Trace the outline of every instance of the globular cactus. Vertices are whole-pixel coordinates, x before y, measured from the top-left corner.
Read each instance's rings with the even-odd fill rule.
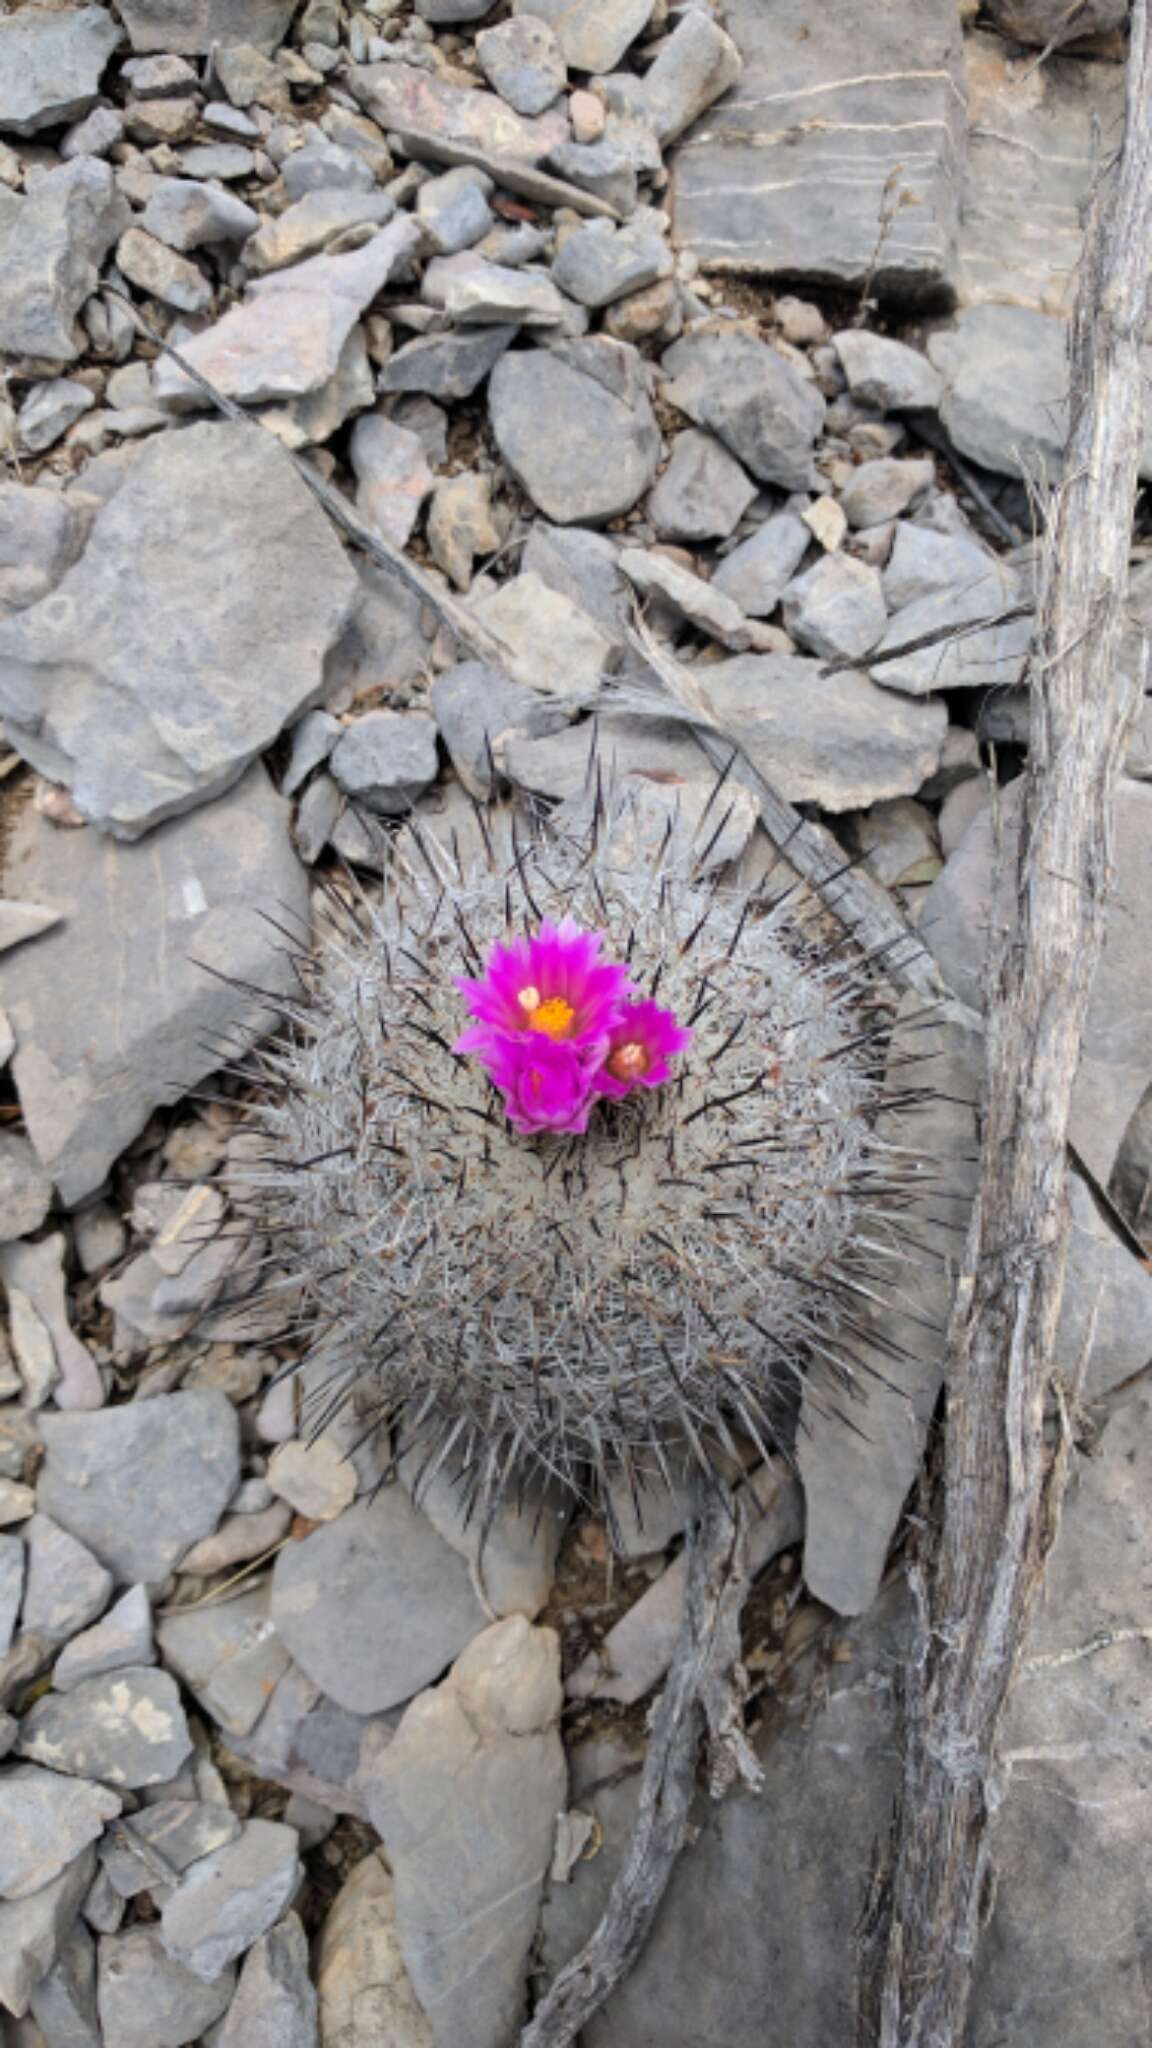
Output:
[[[702,872],[676,831],[646,858],[623,858],[630,802],[613,795],[559,827],[542,825],[508,853],[460,863],[414,826],[398,834],[379,898],[353,886],[329,936],[308,963],[288,1031],[269,1052],[246,1195],[299,1289],[295,1322],[306,1343],[318,1426],[350,1384],[370,1380],[396,1444],[419,1440],[429,1471],[446,1455],[480,1513],[525,1476],[547,1475],[594,1504],[614,1476],[651,1481],[686,1455],[706,1467],[748,1441],[766,1453],[794,1423],[796,1383],[814,1357],[850,1381],[854,1335],[873,1295],[899,1278],[902,1171],[874,1132],[882,1099],[872,1021],[861,1016],[867,979],[841,942],[804,936],[789,891]],[[516,983],[542,955],[522,948],[548,924],[600,939],[585,961],[617,967],[660,1042],[639,1047],[632,1026],[595,1042],[601,1080],[561,1129],[527,1127],[501,1062],[558,1058],[574,1012],[562,989]],[[512,1016],[502,1052],[484,1043],[482,983],[496,948],[510,948]]]

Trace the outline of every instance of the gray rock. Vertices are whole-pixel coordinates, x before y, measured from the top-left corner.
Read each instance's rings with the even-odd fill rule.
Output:
[[[819,662],[785,655],[743,655],[698,670],[702,691],[714,706],[721,728],[737,734],[766,778],[792,802],[813,801],[832,811],[864,808],[887,797],[914,794],[937,764],[947,724],[946,708],[938,699],[918,703],[890,691],[881,691],[861,673],[848,671],[824,677]]]
[[[479,33],[476,39],[476,55],[483,74],[505,101],[523,116],[541,114],[555,99],[567,83],[567,64],[561,42],[548,22],[525,12]]]
[[[937,689],[994,686],[1001,689],[1016,683],[1022,673],[1031,642],[1032,620],[1028,615],[994,623],[1020,601],[1019,584],[1011,569],[994,558],[986,558],[982,573],[906,605],[892,617],[874,652],[879,655],[939,632],[941,640],[874,666],[874,680],[889,689],[918,697]]]
[[[171,1613],[160,1619],[156,1638],[164,1663],[182,1679],[206,1713],[234,1736],[247,1735],[261,1716],[277,1683],[289,1667],[289,1653],[275,1633],[270,1616],[267,1585],[212,1606]]]
[[[416,0],[416,12],[423,20],[436,25],[449,25],[477,19],[490,10],[492,0]]]
[[[277,1822],[254,1818],[245,1823],[237,1837],[193,1864],[164,1903],[161,1913],[161,1938],[168,1955],[208,1983],[216,1981],[231,1963],[274,1925],[289,1904],[302,1877],[296,1831]]]
[[[79,1918],[63,1943],[55,1965],[31,1992],[31,2012],[48,2048],[101,2048],[96,2002],[96,1954],[92,1936]]]
[[[236,1838],[242,1824],[228,1807],[197,1800],[162,1798],[128,1817],[100,1848],[101,1864],[119,1895],[126,1900],[157,1886],[157,1872],[167,1866],[171,1882],[199,1859]]]
[[[71,1330],[64,1274],[67,1245],[62,1232],[32,1242],[22,1241],[0,1246],[0,1282],[7,1288],[20,1289],[49,1335],[59,1377],[52,1391],[59,1408],[94,1408],[103,1405],[104,1389],[93,1357]],[[21,1031],[21,1051],[15,1063],[18,1081],[25,1040],[31,1033]],[[31,1128],[35,1124],[27,1103],[24,1112]],[[23,959],[13,967],[21,970],[25,963]],[[13,1006],[14,1018],[22,1014]],[[12,967],[7,972],[15,979]]]
[[[747,334],[704,333],[679,340],[662,356],[662,371],[670,380],[665,396],[699,425],[710,429],[759,481],[773,483],[793,492],[812,488],[817,480],[811,453],[824,421],[826,403],[813,385],[806,383],[795,368],[767,344]]]
[[[45,1219],[53,1199],[52,1182],[41,1166],[31,1145],[18,1132],[4,1131],[0,1133],[0,1243],[22,1238],[36,1230]]]
[[[531,268],[510,268],[492,263],[473,251],[465,251],[454,257],[435,257],[425,272],[421,293],[427,302],[442,307],[450,319],[463,326],[514,323],[520,326],[554,328],[564,324],[570,309],[549,276]]]
[[[986,12],[993,23],[1006,37],[1050,51],[1068,41],[1105,34],[1122,27],[1128,11],[1124,0],[1086,0],[1072,15],[1061,0],[991,0]]]
[[[23,1591],[25,1575],[25,1552],[23,1543],[19,1536],[0,1534],[0,1658],[6,1657],[11,1646]]]
[[[252,282],[243,300],[209,328],[181,344],[186,360],[227,396],[247,403],[296,398],[317,390],[333,377],[353,325],[381,289],[409,264],[421,240],[418,227],[409,216],[395,219],[361,247],[342,255],[318,255]],[[156,391],[160,398],[202,408],[206,400],[177,365],[165,358],[155,371]]]
[[[652,0],[515,0],[515,16],[542,19],[552,27],[559,41],[566,65],[574,70],[600,74],[614,69],[647,24],[652,12]]]
[[[874,806],[856,820],[855,837],[870,872],[888,888],[933,879],[942,866],[936,834],[936,821],[924,804],[909,798],[898,798]]]
[[[18,418],[17,435],[21,451],[33,454],[42,452],[55,445],[75,422],[95,405],[94,394],[85,386],[67,378],[56,378],[31,386]]]
[[[1152,1277],[1118,1236],[1084,1181],[1075,1173],[1068,1174],[1070,1225],[1064,1294],[1053,1352],[1054,1366],[1069,1380],[1083,1368],[1084,1397],[1090,1402],[1102,1397],[1152,1363]]]
[[[427,519],[427,540],[432,557],[459,589],[466,590],[471,582],[475,556],[494,553],[500,546],[502,534],[493,517],[491,501],[492,480],[485,474],[467,471],[442,481],[437,485]]]
[[[757,803],[749,790],[734,790],[724,830],[716,837],[716,820],[701,834],[701,828],[713,807],[716,777],[690,736],[647,719],[600,713],[593,724],[583,724],[551,739],[509,741],[504,752],[510,780],[535,794],[559,798],[579,808],[584,803],[597,762],[627,792],[630,801],[629,828],[620,848],[623,859],[650,864],[663,856],[670,838],[715,868],[741,857],[759,818]]]
[[[614,132],[594,144],[584,145],[566,142],[553,149],[549,158],[550,167],[567,182],[586,191],[617,217],[627,218],[636,208],[638,196],[639,151],[634,133],[621,137],[618,124],[614,123]],[[651,130],[644,130],[651,143],[651,154],[659,155],[659,146]],[[637,124],[629,123],[630,130],[635,131]]]
[[[251,1947],[242,1968],[236,1993],[215,2048],[317,2048],[317,1994],[310,1977],[308,1942],[298,1916],[291,1912]]]
[[[384,226],[395,214],[395,200],[378,188],[365,191],[322,187],[307,193],[279,215],[262,223],[244,249],[244,261],[248,268],[260,274],[279,269],[321,252],[350,229],[369,225]]]
[[[103,1936],[98,1947],[98,2008],[104,2048],[178,2048],[195,2041],[226,2012],[234,1992],[235,1974],[226,1970],[213,1983],[206,1983],[167,1954],[156,1926],[140,1925],[126,1931]]]
[[[293,829],[296,846],[302,860],[311,865],[318,861],[329,841],[344,804],[342,793],[329,775],[324,774],[315,778],[309,785],[299,803]]]
[[[207,312],[212,305],[214,295],[209,281],[197,266],[142,229],[134,227],[122,236],[117,248],[116,261],[121,273],[142,291],[181,311],[194,315]]]
[[[510,677],[526,687],[557,697],[571,708],[592,700],[614,655],[613,644],[599,626],[578,607],[529,570],[503,584],[475,605],[476,614],[503,648],[503,664]]]
[[[546,1871],[551,1861],[556,1815],[564,1809],[567,1774],[558,1728],[561,1694],[557,1637],[515,1615],[488,1628],[458,1659],[444,1685],[422,1694],[407,1710],[394,1739],[363,1773],[370,1818],[386,1840],[395,1881],[397,1931],[412,1983],[425,2009],[434,2014],[436,2048],[502,2048],[516,2033],[524,2005],[524,1981]]]
[[[853,395],[862,404],[883,411],[910,409],[937,410],[943,390],[941,375],[921,352],[901,342],[862,328],[852,328],[835,333],[831,338]]]
[[[350,615],[356,584],[339,544],[307,489],[268,440],[229,423],[205,424],[155,440],[141,451],[122,487],[100,512],[84,555],[46,603],[0,625],[0,703],[9,737],[48,778],[70,784],[75,802],[94,822],[126,839],[227,789],[282,727],[322,694],[322,660]],[[272,645],[265,630],[269,602],[281,621],[284,643]],[[179,544],[171,538],[171,503],[182,506]],[[181,665],[175,669],[165,650],[180,645]]]
[[[487,233],[494,219],[486,194],[491,190],[491,181],[482,173],[466,165],[425,181],[417,194],[416,213],[437,255],[446,256],[468,249]]]
[[[141,1584],[130,1588],[99,1622],[68,1641],[53,1669],[53,1687],[60,1692],[68,1692],[85,1681],[125,1666],[141,1667],[155,1662],[151,1609],[146,1588]]]
[[[743,652],[750,646],[751,634],[746,620],[734,601],[666,556],[636,548],[625,548],[620,557],[620,567],[638,591],[712,639],[736,652]]]
[[[256,170],[256,159],[251,149],[239,144],[211,143],[185,148],[180,155],[181,169],[187,176],[196,179],[242,180],[254,177]]]
[[[84,345],[75,321],[81,306],[96,288],[102,260],[129,222],[128,208],[116,189],[111,168],[99,159],[83,157],[44,173],[25,196],[0,185],[0,353],[38,358],[50,363],[72,363]]]
[[[131,57],[121,63],[121,73],[130,84],[135,98],[182,97],[195,90],[199,82],[196,68],[180,56],[161,56],[152,57]]]
[[[690,542],[729,536],[757,495],[757,488],[740,465],[713,435],[691,427],[674,437],[669,463],[653,488],[647,503],[647,514],[659,538]],[[731,589],[721,593],[739,600]]]
[[[42,1511],[33,1516],[24,1531],[27,1544],[27,1573],[22,1626],[54,1644],[65,1643],[103,1612],[112,1590],[112,1575],[81,1542]]]
[[[105,1823],[119,1815],[122,1803],[118,1795],[100,1784],[83,1783],[30,1763],[10,1765],[0,1777],[0,1897],[6,1900],[24,1900],[53,1882],[101,1832]],[[6,1944],[0,1944],[0,1957],[6,1953]]]
[[[438,335],[419,336],[396,351],[382,371],[378,385],[382,393],[418,392],[449,400],[470,396],[483,381],[519,331],[514,325],[504,325]]]
[[[101,1865],[83,1901],[82,1911],[85,1922],[98,1934],[118,1932],[124,1917],[125,1903],[114,1890]]]
[[[397,548],[405,547],[435,480],[417,436],[379,413],[366,413],[357,420],[349,442],[349,459],[358,483],[356,505],[366,523]]]
[[[219,188],[187,178],[161,177],[155,182],[140,220],[142,229],[173,250],[184,252],[221,242],[244,242],[261,227],[260,214],[233,195]]]
[[[236,1414],[225,1396],[209,1388],[139,1400],[83,1418],[65,1415],[45,1416],[41,1427],[47,1453],[38,1491],[42,1509],[90,1546],[122,1583],[159,1582],[192,1544],[213,1530],[235,1489],[239,1474]],[[140,1473],[149,1473],[148,1491],[141,1492]]]
[[[935,467],[930,459],[903,460],[896,458],[882,458],[860,464],[840,493],[840,503],[851,527],[870,528],[900,516],[917,497],[932,487],[935,479]]]
[[[288,838],[289,809],[257,765],[237,788],[207,809],[164,826],[139,848],[97,842],[93,834],[57,830],[28,809],[18,821],[8,856],[8,879],[32,903],[47,898],[67,921],[5,963],[5,997],[19,1041],[13,1068],[32,1142],[67,1202],[76,1203],[100,1188],[109,1168],[158,1105],[184,1093],[219,1063],[209,1041],[251,1042],[271,1027],[275,989],[288,986],[289,974],[258,915],[259,908],[307,922],[306,878]],[[194,963],[206,960],[243,983],[273,992],[268,1002],[206,974]],[[121,965],[114,1001],[106,972],[111,954]],[[62,985],[72,992],[68,1006],[58,1000]],[[156,977],[156,958],[165,960],[164,976]]]
[[[378,1731],[378,1740],[388,1740],[399,1718],[399,1711],[369,1717],[350,1713],[324,1694],[298,1667],[290,1664],[274,1686],[263,1717],[247,1736],[229,1736],[229,1746],[252,1765],[259,1775],[322,1804],[332,1813],[366,1817],[359,1785],[361,1754],[369,1731]]]
[[[85,542],[90,522],[78,506],[58,490],[10,482],[0,485],[0,604],[19,610],[46,593],[78,556]]]
[[[526,1487],[523,1499],[507,1497],[489,1520],[470,1513],[466,1476],[450,1457],[429,1472],[426,1450],[418,1443],[398,1462],[399,1477],[439,1535],[471,1565],[473,1580],[493,1614],[500,1617],[519,1612],[531,1619],[547,1604],[564,1520],[555,1502],[539,1487]]]
[[[899,519],[894,528],[891,549],[882,577],[885,600],[892,613],[921,600],[954,590],[969,596],[973,586],[987,591],[991,609],[1003,609],[1015,593],[1015,579],[998,567],[973,534],[938,532],[927,526]]]
[[[346,794],[373,811],[388,815],[403,815],[435,779],[438,767],[434,721],[419,712],[371,711],[345,730],[330,759],[331,775]]]
[[[352,413],[362,411],[372,403],[374,384],[363,328],[356,325],[348,336],[332,378],[316,391],[278,405],[263,406],[259,412],[260,421],[287,449],[296,450],[328,440]]]
[[[289,201],[297,201],[310,192],[328,188],[350,191],[370,192],[376,183],[371,164],[350,149],[329,141],[322,141],[305,146],[289,155],[282,166],[282,179]]]
[[[434,679],[430,698],[437,727],[459,779],[471,795],[484,802],[492,796],[504,746],[510,736],[536,737],[562,730],[568,722],[568,709],[511,680],[503,672],[476,661],[461,662]]]
[[[383,1850],[365,1856],[352,1869],[327,1914],[320,1931],[315,1963],[323,2048],[375,2048],[388,2039],[403,2048],[435,2048],[435,2036],[408,1978],[396,1931],[393,1881]]]
[[[1117,787],[1114,832],[1115,885],[1110,896],[1103,951],[1090,998],[1072,1104],[1070,1139],[1100,1184],[1107,1186],[1123,1137],[1149,1083],[1149,1050],[1141,1016],[1145,948],[1142,938],[1148,906],[1146,878],[1152,853],[1152,786],[1122,778]],[[991,919],[1005,920],[1012,899],[1022,786],[1019,782],[1001,791],[997,807],[977,815],[957,850],[925,896],[917,926],[952,991],[975,1011],[983,1008],[987,983],[987,952]],[[1003,849],[994,891],[997,842]]]
[[[293,730],[290,760],[281,785],[284,795],[294,794],[318,766],[326,761],[343,730],[338,720],[325,711],[315,711],[307,714]]]
[[[539,509],[556,523],[602,523],[629,510],[653,481],[660,450],[660,434],[647,396],[642,359],[630,345],[597,338],[504,357],[494,368],[488,389],[492,430],[500,453]]]
[[[435,624],[418,595],[402,586],[393,574],[369,562],[359,565],[360,601],[342,638],[331,652],[326,667],[325,702],[334,710],[346,709],[361,691],[377,686],[384,676],[392,687],[412,684],[422,672]]]
[[[0,21],[0,130],[25,136],[78,119],[94,104],[108,58],[121,40],[121,32],[104,7],[92,5],[53,13],[25,8]]]
[[[520,558],[521,574],[534,574],[550,588],[568,599],[601,627],[615,648],[624,649],[632,602],[629,586],[619,567],[619,548],[609,536],[581,527],[552,526],[540,519],[533,524]]]
[[[395,133],[406,152],[421,159],[454,163],[500,159],[512,169],[540,164],[568,133],[567,118],[557,111],[531,119],[519,115],[496,94],[454,85],[425,70],[399,61],[351,68],[347,83],[362,106],[386,133]]]
[[[948,327],[940,329],[929,338],[929,355],[946,382],[939,415],[952,442],[961,452],[995,473],[1028,479],[1038,475],[1054,483],[1061,475],[1068,427],[1068,367],[1065,322],[1021,305],[982,304],[962,309]],[[1146,404],[1140,466],[1141,477],[1152,477],[1152,413]]]
[[[879,570],[841,552],[825,555],[787,587],[783,595],[783,624],[801,646],[831,660],[860,658],[876,645],[885,631],[887,616]]]
[[[95,1869],[95,1851],[87,1846],[61,1872],[31,1894],[0,1903],[0,2005],[19,2018],[27,2012],[33,1992],[53,1966],[59,1950],[75,1922]],[[113,1811],[108,1809],[99,1819],[88,1806],[89,1822],[94,1821],[86,1838],[90,1841]],[[119,1805],[116,1796],[98,1787],[85,1787],[84,1792]],[[57,1778],[53,1781],[76,1800],[81,1789],[73,1782]],[[1,1782],[5,1788],[27,1767],[15,1767]],[[39,1777],[50,1777],[50,1773],[35,1773]]]
[[[743,68],[742,56],[733,39],[705,12],[691,8],[683,13],[672,34],[663,41],[655,61],[642,79],[641,102],[661,143],[666,146],[680,137],[705,110],[739,81]]]
[[[671,274],[673,263],[671,250],[654,228],[639,222],[617,229],[609,221],[594,221],[573,231],[564,242],[552,265],[552,274],[560,289],[586,307],[602,308]]]
[[[966,135],[960,20],[950,0],[899,0],[882,11],[823,8],[815,19],[807,0],[785,0],[773,11],[773,35],[766,38],[760,0],[732,0],[725,13],[726,28],[745,60],[742,75],[718,119],[683,147],[677,161],[674,215],[677,241],[711,268],[774,273],[818,283],[869,287],[905,299],[938,291],[950,282],[956,247],[959,186]],[[914,170],[909,164],[909,133],[919,137]],[[908,195],[905,203],[891,204],[894,190]],[[845,178],[845,150],[851,151],[850,175]],[[878,222],[886,223],[878,252]]]
[[[17,1753],[75,1777],[92,1778],[129,1790],[164,1783],[175,1776],[191,1752],[191,1739],[176,1684],[166,1672],[126,1666],[103,1676],[86,1679],[65,1695],[49,1694],[39,1700],[23,1718]]]
[[[718,566],[712,578],[713,587],[733,599],[748,617],[764,618],[774,611],[813,539],[810,530],[796,512],[785,510],[770,516],[748,539],[740,543]]]
[[[357,1714],[377,1713],[406,1699],[437,1675],[483,1625],[483,1613],[462,1562],[411,1505],[403,1490],[393,1485],[353,1505],[343,1515],[279,1554],[273,1572],[272,1619],[286,1646],[307,1675],[340,1705]]]
[[[172,0],[124,0],[121,10],[134,52],[164,51],[187,55],[207,54],[215,45],[251,44],[261,51],[274,50],[284,39],[297,0],[182,0],[178,16],[174,16]],[[166,2048],[166,2044],[156,2043],[153,2048]]]

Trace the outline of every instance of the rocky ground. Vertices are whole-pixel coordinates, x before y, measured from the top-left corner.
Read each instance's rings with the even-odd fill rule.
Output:
[[[953,995],[929,1020],[910,997],[895,1017],[891,1048],[940,1093],[890,1132],[948,1163],[917,1229],[944,1259],[913,1269],[864,1334],[884,1368],[854,1434],[813,1395],[795,1462],[748,1470],[759,1578],[746,1623],[765,1791],[705,1811],[640,1966],[587,2033],[588,2048],[825,2046],[852,2037],[853,1938],[892,1790],[904,1602],[898,1532],[935,1410],[950,1258],[972,1189],[986,929],[1011,909],[993,871],[1028,744],[1036,493],[1058,472],[1066,407],[1064,331],[1094,150],[1115,140],[1122,96],[1121,0],[997,0],[982,15],[948,0],[821,8],[814,0],[499,0],[131,0],[14,5],[0,21],[0,1287],[0,2038],[12,2048],[510,2047],[536,1988],[591,1930],[627,1838],[651,1696],[667,1667],[683,1594],[680,1502],[619,1500],[623,1556],[590,1517],[504,1510],[483,1554],[445,1475],[412,1502],[413,1472],[378,1490],[382,1451],[348,1412],[309,1430],[276,1302],[277,1248],[234,1227],[227,1178],[244,1156],[245,1050],[268,1030],[291,969],[279,931],[303,932],[332,870],[379,873],[381,839],[412,813],[441,835],[475,832],[472,808],[578,795],[592,748],[697,823],[714,776],[685,730],[619,708],[636,606],[778,791],[830,826],[916,925]],[[1059,1353],[1070,1377],[1086,1358],[1078,1472],[1010,1730],[997,1892],[981,1962],[971,2048],[1125,2048],[1148,2033],[1146,1691],[1151,1284],[1142,1257],[1152,1177],[1152,1041],[1147,1033],[1152,722],[1145,699],[1119,789],[1116,894],[1075,1100],[1072,1258]],[[415,588],[344,542],[293,462],[301,457],[415,573]],[[1124,659],[1135,666],[1152,616],[1152,550],[1137,529]],[[716,859],[764,861],[755,799],[737,787]],[[263,427],[220,417],[193,371]]]

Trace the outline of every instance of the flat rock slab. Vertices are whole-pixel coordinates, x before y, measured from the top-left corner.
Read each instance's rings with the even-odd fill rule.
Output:
[[[27,1896],[0,1902],[0,2006],[20,2018],[27,2012],[32,1994],[55,1964],[58,1951],[72,1929],[91,1884],[96,1861],[94,1848],[87,1846],[58,1875]],[[67,1790],[70,1781],[60,1780]]]
[[[129,1790],[164,1783],[176,1776],[191,1753],[192,1742],[176,1683],[166,1672],[142,1667],[125,1669],[86,1680],[67,1694],[51,1694],[38,1701],[23,1718],[17,1753],[58,1771]]]
[[[435,2048],[435,2034],[412,1989],[396,1932],[394,1884],[384,1853],[378,1849],[353,1867],[324,1919],[318,1939],[316,1969],[321,2036],[325,2048],[380,2048],[384,2042],[394,2042],[397,2048]]]
[[[280,1552],[273,1571],[272,1615],[276,1628],[299,1665],[328,1696],[353,1713],[366,1714],[385,1710],[412,1696],[439,1674],[484,1625],[484,1612],[472,1587],[466,1562],[448,1546],[397,1485],[360,1500],[338,1518]]]
[[[244,1961],[235,1995],[216,2048],[316,2048],[318,1999],[310,1974],[308,1941],[298,1915],[290,1913],[252,1946]]]
[[[176,7],[171,0],[125,0],[120,9],[135,53],[166,52],[189,55],[206,54],[215,45],[246,44],[267,52],[281,44],[296,6],[296,0],[180,0]]]
[[[100,267],[108,250],[130,223],[130,210],[116,188],[110,164],[87,155],[45,173],[29,193],[20,195],[0,186],[0,354],[27,355],[60,365],[74,361],[85,344],[75,316],[97,286]]]
[[[569,139],[568,118],[557,111],[530,118],[519,114],[495,93],[459,87],[437,78],[433,73],[399,61],[352,68],[348,82],[356,98],[382,129],[426,145],[421,154],[438,155],[437,145],[444,145],[450,162],[456,150],[473,151],[526,167],[540,165],[552,150]]]
[[[0,20],[0,130],[29,137],[40,129],[78,120],[95,103],[103,70],[122,33],[103,6],[89,6],[57,13],[27,9]]]
[[[196,1389],[133,1402],[85,1416],[45,1415],[41,1425],[46,1454],[37,1492],[41,1508],[90,1547],[122,1583],[154,1583],[164,1578],[190,1546],[215,1528],[239,1481],[239,1435],[235,1410],[223,1394],[211,1389]]]
[[[164,1662],[184,1681],[200,1706],[232,1736],[246,1735],[261,1717],[278,1682],[290,1667],[289,1652],[274,1630],[269,1611],[269,1592],[267,1584],[211,1606],[169,1614],[160,1620],[156,1636]]]
[[[79,1783],[33,1763],[9,1765],[0,1779],[0,1899],[19,1899],[34,1894],[57,1877],[103,1829],[105,1823],[119,1816],[122,1803],[118,1795],[101,1784]]]
[[[64,1648],[54,1667],[53,1686],[59,1692],[67,1692],[89,1679],[126,1666],[140,1667],[154,1662],[151,1608],[145,1586],[139,1585],[130,1588],[97,1624],[74,1637]]]
[[[263,748],[323,694],[323,661],[351,615],[357,592],[356,577],[324,515],[273,439],[232,423],[204,423],[150,440],[96,520],[87,548],[49,598],[0,624],[0,706],[9,740],[49,779],[67,785],[79,810],[98,827],[126,840],[229,789]]]
[[[27,1549],[27,1570],[22,1617],[22,1628],[44,1638],[50,1644],[66,1643],[104,1611],[114,1584],[110,1572],[93,1556],[90,1550],[43,1512],[37,1512],[26,1524],[23,1533]]]
[[[552,1853],[556,1818],[566,1804],[567,1772],[558,1726],[562,1698],[557,1636],[517,1615],[489,1627],[459,1658],[445,1683],[411,1703],[392,1742],[362,1774],[370,1816],[385,1841],[395,1879],[397,1927],[412,1986],[433,2020],[437,2048],[503,2048],[514,2039],[523,2010],[525,1970],[535,1933],[540,1896]]]
[[[276,1821],[249,1819],[235,1838],[192,1864],[164,1903],[161,1914],[161,1937],[167,1953],[205,1982],[215,1982],[230,1964],[281,1917],[302,1877],[296,1830]]]
[[[26,806],[16,823],[4,870],[8,891],[53,908],[65,921],[4,961],[5,1002],[19,1041],[12,1067],[30,1136],[66,1204],[78,1203],[95,1191],[156,1106],[176,1099],[220,1064],[213,1046],[222,1035],[238,1046],[266,1034],[275,1019],[275,1004],[216,977],[221,974],[270,992],[289,987],[291,974],[260,911],[307,928],[307,879],[289,838],[290,806],[276,794],[262,765],[254,765],[240,785],[210,806],[166,824],[138,846],[103,840],[93,831],[61,831]]]
[[[235,1985],[234,1972],[226,1971],[208,1984],[166,1953],[157,1927],[143,1924],[123,1933],[102,1936],[99,1948],[98,2009],[104,2048],[184,2048],[184,2044],[195,2041],[227,2011]]]
[[[660,453],[660,434],[647,394],[643,361],[630,345],[599,338],[501,356],[489,377],[491,427],[501,455],[540,510],[553,522],[598,525],[629,510],[654,480]]]
[[[960,23],[953,0],[895,0],[880,11],[861,0],[814,10],[809,0],[777,0],[768,30],[761,0],[731,0],[724,24],[745,60],[735,89],[680,146],[674,168],[674,238],[709,270],[793,275],[820,284],[858,286],[868,276],[881,291],[907,298],[931,294],[949,283],[954,268],[965,132]],[[879,222],[891,213],[877,259]]]

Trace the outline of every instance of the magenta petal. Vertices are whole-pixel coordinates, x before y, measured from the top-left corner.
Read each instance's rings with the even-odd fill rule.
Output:
[[[484,1063],[503,1096],[509,1118],[516,1128],[527,1133],[544,1130],[580,1132],[586,1129],[591,1100],[591,1076],[577,1052],[569,1045],[556,1042],[536,1033],[493,1039]]]
[[[670,1060],[688,1048],[693,1035],[690,1029],[680,1025],[672,1011],[662,1008],[649,998],[628,1005],[612,1028],[605,1062],[594,1075],[592,1084],[595,1092],[622,1100],[638,1087],[653,1088],[666,1082],[671,1076]],[[633,1075],[622,1077],[611,1072],[607,1063],[615,1052],[629,1045],[640,1047],[643,1058],[643,1067]]]
[[[493,945],[481,978],[459,977],[456,984],[475,1020],[501,1031],[524,1034],[530,1031],[529,1017],[520,1000],[523,990],[533,989],[542,1004],[559,999],[573,1012],[564,1039],[588,1052],[605,1036],[632,991],[626,968],[600,960],[602,934],[583,932],[567,917],[558,925],[544,919],[536,936]]]

